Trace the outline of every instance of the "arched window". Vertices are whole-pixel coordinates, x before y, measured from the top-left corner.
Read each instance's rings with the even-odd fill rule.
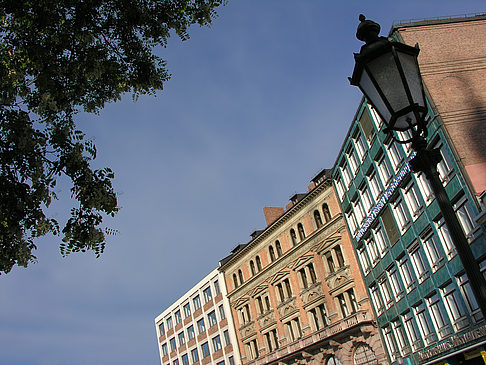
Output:
[[[323,224],[321,217],[321,216],[318,210],[315,210],[314,213],[314,219],[316,223],[317,228],[320,228]]]
[[[357,347],[354,353],[353,362],[354,360],[354,365],[374,365],[378,364],[378,361],[372,349],[366,344],[361,343]]]
[[[238,275],[240,283],[240,285],[243,284],[244,280],[243,279],[243,275],[241,270],[242,269],[238,270]]]
[[[295,245],[297,244],[297,237],[294,229],[291,229],[290,231],[291,241],[292,239],[292,244]]]
[[[255,270],[255,265],[253,260],[251,260],[250,263],[250,269],[252,276],[255,275],[256,271]]]
[[[258,272],[262,270],[262,266],[260,257],[258,256],[256,256],[256,264]]]
[[[342,365],[341,361],[335,356],[334,355],[330,357],[327,360],[326,365]]]
[[[275,259],[275,254],[273,246],[270,245],[269,248],[269,252],[270,260],[271,262],[275,261],[276,257]]]
[[[300,241],[302,241],[306,236],[305,237],[305,232],[302,224],[300,222],[297,226],[299,234]]]
[[[277,257],[278,257],[282,256],[282,250],[280,242],[277,240],[275,243],[277,253]]]
[[[238,282],[236,274],[233,274],[233,278],[234,288],[237,288],[238,286]]]
[[[322,205],[322,208],[324,216],[324,219],[327,223],[331,218],[331,214],[328,206],[326,203]]]

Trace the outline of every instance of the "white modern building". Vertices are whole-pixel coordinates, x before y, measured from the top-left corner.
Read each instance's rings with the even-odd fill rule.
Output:
[[[226,294],[227,292],[223,275],[216,268],[168,308],[155,318],[155,323],[161,362],[162,365],[187,365],[194,364],[237,365],[241,364],[238,349],[234,327],[229,304]]]

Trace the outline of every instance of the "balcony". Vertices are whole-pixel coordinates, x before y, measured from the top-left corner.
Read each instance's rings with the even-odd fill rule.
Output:
[[[246,362],[245,365],[261,365],[276,361],[303,350],[314,344],[318,343],[331,338],[338,333],[344,332],[354,327],[370,322],[372,318],[369,312],[365,311],[359,311],[341,320],[326,327],[307,336],[303,337],[276,350],[270,353],[253,360]]]

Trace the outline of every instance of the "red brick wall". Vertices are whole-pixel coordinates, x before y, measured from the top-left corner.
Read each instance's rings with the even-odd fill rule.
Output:
[[[440,114],[459,157],[474,188],[477,193],[486,190],[486,86],[486,19],[470,21],[399,28],[399,33],[405,43],[412,45],[418,43],[421,50],[419,56],[419,62],[425,84]]]

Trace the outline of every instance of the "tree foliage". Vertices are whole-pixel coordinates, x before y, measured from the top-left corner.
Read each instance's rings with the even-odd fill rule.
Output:
[[[125,92],[133,95],[152,94],[161,89],[169,77],[164,60],[154,54],[154,47],[165,46],[171,33],[175,33],[183,40],[187,40],[189,25],[209,25],[215,16],[215,9],[224,0],[0,0],[0,258],[0,273],[8,273],[14,265],[25,266],[35,260],[34,252],[36,238],[51,233],[62,235],[61,252],[64,256],[71,252],[92,250],[98,257],[105,248],[105,232],[100,226],[104,216],[117,213],[117,198],[112,185],[113,173],[109,168],[93,169],[90,164],[96,156],[96,147],[75,124],[75,115],[82,110],[96,113],[108,102],[118,100]],[[60,175],[66,175],[72,183],[71,195],[75,202],[70,218],[62,228],[55,219],[48,217],[46,210],[56,196],[53,189]]]

